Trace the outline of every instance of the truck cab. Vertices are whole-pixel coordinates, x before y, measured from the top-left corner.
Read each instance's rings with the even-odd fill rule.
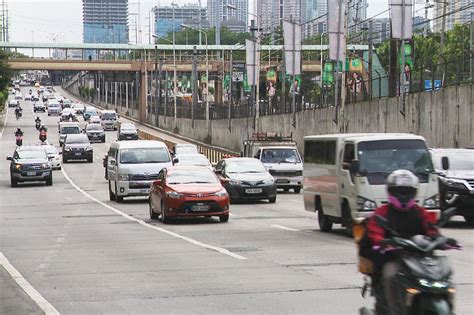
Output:
[[[244,142],[244,148],[243,157],[252,157],[260,160],[274,178],[276,183],[277,188],[282,189],[286,192],[293,188],[295,193],[300,193],[303,181],[303,165],[302,160],[297,148],[296,143],[291,136],[287,137],[279,135],[275,133],[254,133],[250,139]]]

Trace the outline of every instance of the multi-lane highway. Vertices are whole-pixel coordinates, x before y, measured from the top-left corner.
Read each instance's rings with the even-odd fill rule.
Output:
[[[304,212],[302,194],[280,193],[275,204],[265,202],[232,205],[229,223],[221,223],[216,219],[202,219],[184,220],[168,225],[149,219],[147,199],[131,199],[119,204],[109,200],[102,159],[112,141],[116,140],[116,132],[106,132],[106,143],[93,144],[94,163],[68,163],[53,174],[54,185],[50,187],[43,184],[26,184],[16,188],[10,188],[9,163],[4,157],[12,154],[15,147],[14,131],[20,126],[25,133],[24,143],[38,143],[38,134],[34,126],[34,118],[37,114],[49,128],[48,140],[59,148],[57,129],[58,118],[32,112],[32,102],[23,101],[24,115],[18,122],[10,109],[0,143],[0,216],[0,310],[1,314],[57,312],[68,314],[175,313],[199,314],[203,313],[356,314],[359,307],[374,302],[359,295],[363,277],[357,272],[355,244],[340,229],[328,235],[319,231],[315,214]],[[447,253],[454,267],[457,286],[456,308],[458,314],[474,314],[474,230],[461,219],[455,218],[442,232],[458,240],[464,247],[464,251]]]

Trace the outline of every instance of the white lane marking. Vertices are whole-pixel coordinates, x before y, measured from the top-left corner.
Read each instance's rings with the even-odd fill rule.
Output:
[[[106,208],[111,210],[118,214],[127,219],[135,222],[145,227],[156,230],[163,233],[167,234],[171,236],[185,241],[190,243],[231,257],[242,260],[246,260],[247,258],[243,256],[233,253],[226,249],[204,243],[168,230],[157,226],[152,225],[142,220],[133,217],[103,202],[92,196],[88,193],[83,190],[77,185],[74,182],[68,175],[65,170],[65,168],[62,168],[62,172],[65,177],[74,188],[85,196],[89,199],[101,205]]]
[[[7,107],[5,116],[5,120],[4,123],[0,132],[0,141],[3,137],[3,133],[8,121],[9,107]],[[8,104],[7,106],[9,106]]]
[[[274,224],[270,226],[277,228],[284,230],[293,231],[298,231],[300,230],[296,229],[280,225],[278,225]]]
[[[51,303],[50,303],[35,289],[31,285],[21,274],[9,261],[5,255],[0,251],[0,263],[11,276],[13,279],[25,292],[36,304],[46,315],[60,314],[54,307]]]

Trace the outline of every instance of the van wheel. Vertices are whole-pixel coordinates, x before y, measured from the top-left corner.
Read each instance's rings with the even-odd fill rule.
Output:
[[[297,194],[299,194],[301,190],[301,187],[296,187],[295,189],[294,187],[294,192]]]
[[[112,191],[111,189],[111,185],[110,181],[108,181],[109,191],[109,200],[111,201],[115,201],[115,195]]]
[[[328,216],[323,213],[323,210],[318,210],[318,221],[320,228],[321,231],[324,232],[331,232],[333,223],[332,222]]]
[[[352,227],[353,223],[351,222],[353,221],[352,219],[351,210],[347,202],[344,202],[342,209],[342,224],[345,228],[345,231],[347,235],[351,237],[353,236]]]
[[[51,174],[46,180],[46,185],[48,186],[52,186],[53,184],[53,178]]]
[[[116,184],[115,187],[115,199],[117,203],[122,203],[124,199],[124,197],[123,196],[119,196],[118,193],[118,189]]]

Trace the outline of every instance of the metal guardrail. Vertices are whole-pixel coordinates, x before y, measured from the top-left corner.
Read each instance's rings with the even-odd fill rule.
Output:
[[[208,145],[203,144],[197,141],[187,140],[187,142],[191,143],[196,145],[200,153],[206,156],[213,166],[219,162],[219,161],[225,158],[234,157],[240,156],[240,154],[236,152]],[[138,129],[138,133],[139,139],[144,140],[154,140],[161,141],[165,143],[169,150],[173,150],[172,149],[176,143],[172,141],[164,139],[156,135],[148,133],[148,132]]]

